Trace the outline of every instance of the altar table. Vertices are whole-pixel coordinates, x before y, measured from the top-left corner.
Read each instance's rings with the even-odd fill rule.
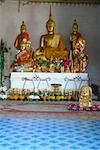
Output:
[[[84,85],[88,85],[88,74],[86,73],[48,73],[40,72],[42,73],[32,72],[11,72],[10,80],[11,84],[11,88],[26,89],[33,89],[37,91],[38,90],[50,90],[54,87],[50,86],[53,84],[61,84],[61,86],[59,88],[62,90],[78,90]]]

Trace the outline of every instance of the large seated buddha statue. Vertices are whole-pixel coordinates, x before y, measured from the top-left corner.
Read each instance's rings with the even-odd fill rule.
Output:
[[[72,65],[72,69],[71,71],[75,73],[80,72],[84,73],[85,71],[86,73],[88,62],[88,57],[85,53],[85,50],[86,42],[84,38],[80,32],[78,32],[78,25],[76,20],[74,20],[74,22],[72,26],[72,33],[70,35],[70,39],[72,54],[72,60],[73,58]]]
[[[51,10],[50,13],[49,19],[46,23],[47,34],[41,36],[40,41],[40,48],[35,51],[34,56],[35,57],[39,56],[40,55],[41,55],[47,59],[48,60],[65,59],[63,58],[68,57],[69,54],[65,44],[64,40],[61,35],[55,33],[55,22],[52,17],[51,14]]]

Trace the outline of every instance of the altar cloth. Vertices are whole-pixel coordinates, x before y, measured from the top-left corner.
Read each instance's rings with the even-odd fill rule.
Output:
[[[53,88],[51,85],[54,84],[61,84],[62,86],[58,87],[62,90],[78,90],[84,85],[88,85],[88,74],[86,73],[47,73],[43,72],[39,73],[35,72],[11,72],[10,83],[11,81],[11,86],[10,88],[27,89],[44,90],[46,89],[49,90]]]

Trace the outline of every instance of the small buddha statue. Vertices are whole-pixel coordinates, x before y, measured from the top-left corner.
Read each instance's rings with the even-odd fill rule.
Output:
[[[80,55],[80,71],[81,73],[85,73],[87,69],[88,63],[88,55],[87,55],[83,53],[81,54]]]
[[[28,33],[27,30],[26,26],[23,20],[21,27],[20,28],[20,33],[16,38],[14,44],[15,47],[18,51],[20,48],[20,46],[21,42],[25,40],[30,42],[30,38]]]
[[[30,56],[30,52],[31,51],[27,50],[27,42],[28,41],[24,40],[20,43],[20,49],[16,55],[16,61],[18,64],[19,65],[23,65],[29,62]]]
[[[60,36],[62,35],[56,34],[55,33],[55,22],[52,17],[51,12],[51,8],[50,10],[50,14],[49,19],[46,23],[47,34],[41,36],[40,43],[40,47],[37,51],[36,49],[35,56],[39,54],[41,55],[43,54],[47,60],[50,60],[52,58],[54,60],[59,59],[63,59],[64,57],[68,57],[68,53],[69,54],[64,41],[62,37]]]
[[[82,55],[85,55],[86,56],[85,52],[84,52],[86,44],[86,42],[82,35],[80,35],[82,34],[78,32],[78,25],[76,20],[74,20],[74,22],[72,26],[72,33],[70,35],[70,39],[72,54],[72,60],[73,64],[72,62],[73,67],[71,68],[73,68],[72,72],[76,73],[81,72],[85,72],[86,70],[86,66],[85,68],[81,67],[83,66],[83,61],[82,63],[83,59]]]
[[[73,24],[72,27],[72,34],[71,32],[70,37],[71,49],[73,50],[76,44],[77,41],[78,43],[79,38],[83,38],[80,32],[78,32],[78,25],[76,19],[75,19]]]
[[[82,87],[80,91],[79,98],[79,106],[82,107],[91,107],[92,105],[92,88],[90,86],[86,85]]]
[[[27,31],[26,26],[23,20],[20,30],[21,32],[16,38],[16,39],[14,43],[14,45],[17,50],[16,56],[15,57],[15,61],[12,65],[11,69],[17,71],[21,70],[22,71],[28,70],[34,66],[34,60],[32,58],[32,51],[30,39],[29,35]]]

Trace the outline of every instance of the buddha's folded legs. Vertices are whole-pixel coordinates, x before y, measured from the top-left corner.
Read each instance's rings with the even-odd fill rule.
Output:
[[[65,50],[60,50],[53,48],[47,48],[44,50],[44,54],[47,59],[52,59],[50,58],[57,59],[55,58],[62,59],[65,57],[68,57],[68,52]]]

